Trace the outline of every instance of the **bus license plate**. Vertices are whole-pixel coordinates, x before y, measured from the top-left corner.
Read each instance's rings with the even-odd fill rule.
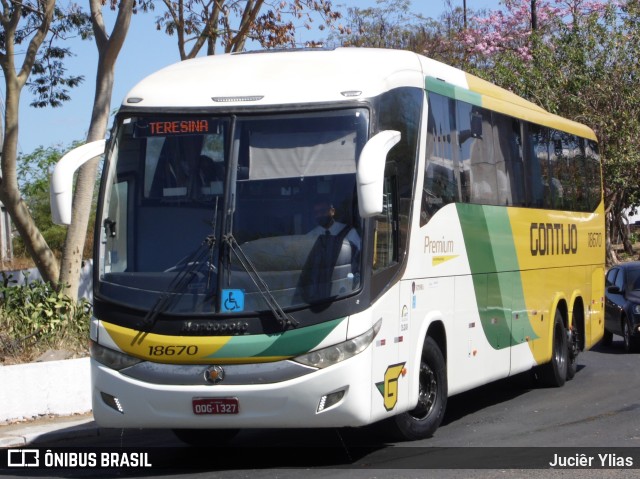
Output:
[[[192,405],[194,414],[198,415],[229,414],[239,414],[239,402],[237,398],[193,398]]]

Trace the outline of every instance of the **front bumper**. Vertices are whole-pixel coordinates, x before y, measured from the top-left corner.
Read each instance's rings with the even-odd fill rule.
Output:
[[[138,428],[289,428],[362,426],[371,422],[371,408],[372,392],[375,387],[371,375],[371,347],[360,354],[330,367],[274,383],[263,383],[256,381],[233,385],[222,383],[215,385],[193,384],[162,384],[140,380],[106,367],[92,358],[91,367],[93,414],[97,424],[102,427]],[[239,413],[233,414],[198,415],[193,412],[192,399],[201,397],[222,398],[238,398]],[[343,397],[335,404],[318,413],[318,407],[322,397],[338,391],[344,391]],[[105,397],[116,398],[121,411],[116,410],[113,401],[105,401]]]

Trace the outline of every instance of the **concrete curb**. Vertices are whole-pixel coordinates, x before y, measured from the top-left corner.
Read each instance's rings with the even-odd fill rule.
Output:
[[[7,366],[0,366],[0,422],[30,419],[48,415],[63,415],[84,414],[91,411],[90,365],[88,357],[84,358],[23,364]]]
[[[42,419],[28,423],[19,423],[0,427],[0,448],[22,447],[29,445],[34,445],[42,441],[47,441],[47,442],[73,438],[96,436],[98,435],[98,428],[94,421],[91,414],[86,414],[82,416],[74,416]]]

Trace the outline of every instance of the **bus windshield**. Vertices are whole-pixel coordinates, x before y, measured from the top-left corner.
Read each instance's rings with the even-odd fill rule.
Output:
[[[259,312],[269,309],[264,290],[283,308],[299,307],[351,294],[360,288],[361,221],[358,215],[355,175],[357,158],[367,139],[369,123],[368,110],[361,108],[300,114],[277,114],[246,117],[190,115],[125,117],[120,120],[106,165],[103,207],[100,218],[100,253],[97,292],[102,298],[139,309],[161,308],[162,312],[180,315]]]

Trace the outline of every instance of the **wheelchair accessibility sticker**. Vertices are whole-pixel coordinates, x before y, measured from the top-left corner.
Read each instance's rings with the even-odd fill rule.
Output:
[[[244,310],[244,293],[242,290],[234,289],[223,289],[222,291],[221,312],[240,312]]]

